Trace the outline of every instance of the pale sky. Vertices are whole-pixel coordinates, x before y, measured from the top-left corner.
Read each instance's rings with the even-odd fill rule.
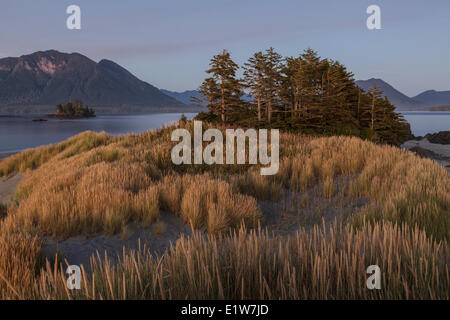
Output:
[[[427,89],[450,90],[450,0],[421,1],[417,0],[253,0],[134,0],[127,1],[85,0],[41,0],[37,1],[21,0],[0,0],[0,57],[17,56],[41,50],[55,49],[64,52],[79,52],[96,61],[106,58],[115,61],[142,79],[160,88],[181,91],[197,88],[204,78],[210,57],[224,49],[229,50],[237,63],[242,63],[255,52],[272,46],[283,56],[296,56],[309,46],[322,56],[338,60],[347,66],[355,75],[355,79],[381,78],[411,97]],[[66,8],[73,4],[80,6],[82,14],[82,30],[67,30],[66,25]],[[381,7],[381,30],[368,30],[366,26],[366,8],[373,3]]]

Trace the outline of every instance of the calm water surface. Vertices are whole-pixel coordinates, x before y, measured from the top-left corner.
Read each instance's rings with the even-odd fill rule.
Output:
[[[46,122],[31,122],[37,116],[19,117],[0,117],[0,154],[5,153],[16,152],[25,149],[60,142],[72,136],[84,131],[89,130],[98,132],[105,131],[110,134],[118,135],[130,133],[139,133],[166,125],[178,120],[182,114],[179,113],[166,114],[130,115],[120,115],[100,116],[91,119],[73,120],[50,120]],[[428,133],[450,130],[450,112],[405,111],[401,112],[410,124],[414,135],[418,136],[422,136]],[[187,118],[192,119],[196,113],[187,113]]]
[[[435,133],[441,131],[450,131],[450,112],[437,112],[417,111],[406,111],[400,113],[404,115],[405,119],[409,122],[411,126],[411,130],[415,136],[423,136],[429,133]]]
[[[54,120],[50,119],[46,122],[31,122],[37,116],[17,117],[0,117],[0,153],[5,153],[16,152],[24,149],[61,142],[74,135],[89,130],[98,132],[105,131],[110,134],[117,135],[132,133],[140,133],[152,129],[160,128],[161,126],[170,124],[180,119],[182,113],[166,113],[164,114],[130,115],[116,115],[104,116],[100,115],[95,118],[75,120]],[[187,119],[191,119],[197,114],[193,113],[185,113]]]

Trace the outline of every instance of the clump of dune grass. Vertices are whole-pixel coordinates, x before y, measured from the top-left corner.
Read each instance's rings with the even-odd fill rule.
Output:
[[[134,215],[133,220],[141,222],[145,225],[149,225],[157,221],[159,217],[159,190],[157,186],[153,185],[144,190],[139,191],[134,200],[135,204],[133,208]]]
[[[29,298],[35,283],[36,276],[39,272],[43,265],[44,260],[41,254],[41,242],[38,237],[25,234],[10,234],[4,233],[0,235],[0,299],[22,299]]]
[[[161,209],[169,212],[176,213],[181,212],[181,202],[184,191],[183,184],[183,178],[179,175],[169,175],[164,177],[159,181],[158,186],[160,193],[160,201]]]
[[[250,195],[260,200],[264,200],[279,201],[282,195],[283,191],[283,185],[275,179],[269,176],[262,176],[258,170],[250,170],[242,174],[232,176],[232,183],[234,187],[241,193]]]
[[[194,228],[205,229],[211,233],[217,233],[225,231],[229,228],[238,227],[242,222],[250,227],[256,225],[260,218],[261,214],[255,199],[251,197],[234,192],[231,185],[227,182],[219,179],[215,179],[207,175],[184,175],[177,178],[173,177],[169,180],[165,179],[160,183],[160,193],[162,208],[170,211],[179,215],[183,220]]]
[[[23,193],[24,201],[20,201],[19,206],[5,219],[3,227],[14,230],[19,230],[58,237],[67,237],[80,234],[90,235],[101,232],[112,235],[120,232],[121,228],[130,221],[149,223],[156,221],[159,215],[158,192],[140,166],[133,164],[120,163],[112,164],[102,162],[86,168],[77,165],[77,159],[68,162],[66,168],[62,165],[53,171],[39,170],[32,173],[29,180],[25,180],[19,188],[19,193]],[[41,181],[40,185],[33,185],[37,181]]]
[[[171,249],[160,256],[156,256],[146,248],[136,251],[124,252],[116,266],[109,258],[92,257],[91,264],[92,273],[83,272],[81,290],[69,291],[66,287],[64,269],[57,264],[47,266],[36,278],[32,291],[35,299],[445,299],[449,299],[448,288],[450,284],[448,261],[450,254],[447,244],[430,239],[420,229],[393,225],[389,223],[377,224],[373,226],[363,226],[360,230],[335,224],[332,228],[314,228],[309,236],[305,233],[298,233],[294,236],[281,238],[272,237],[262,230],[249,231],[242,229],[229,237],[205,236],[196,232],[192,238],[181,238]],[[381,290],[369,290],[366,285],[367,277],[366,270],[369,265],[378,265],[381,270]],[[9,292],[9,297],[14,298],[13,294]]]
[[[450,240],[450,176],[445,169],[432,160],[422,159],[408,151],[400,150],[396,147],[376,145],[353,137],[329,137],[312,139],[306,147],[293,156],[282,160],[278,178],[292,189],[304,191],[317,183],[322,183],[324,187],[324,195],[332,196],[332,189],[331,182],[338,176],[345,176],[351,178],[348,194],[355,197],[368,197],[372,202],[362,210],[357,210],[354,215],[354,225],[360,225],[362,220],[371,221],[381,221],[385,220],[400,223],[406,223],[412,226],[416,225],[426,231],[428,235],[441,239]]]
[[[335,190],[334,181],[332,177],[328,176],[329,177],[326,177],[323,183],[323,193],[326,198],[330,198],[333,197]]]

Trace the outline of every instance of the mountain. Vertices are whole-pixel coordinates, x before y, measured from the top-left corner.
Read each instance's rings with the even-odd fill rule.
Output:
[[[171,91],[163,89],[160,89],[160,91],[169,96],[183,103],[188,105],[194,103],[191,101],[191,97],[194,97],[200,100],[202,96],[198,91],[194,90],[188,90],[183,92],[179,92]]]
[[[450,91],[442,91],[428,90],[412,98],[415,100],[418,101],[428,106],[439,106],[450,105]]]
[[[113,108],[119,112],[125,111],[142,112],[174,108],[182,108],[186,106],[177,100],[162,93],[159,89],[139,79],[118,64],[108,60],[102,60],[98,63],[78,53],[67,54],[52,50],[42,52],[38,52],[16,58],[8,58],[0,59],[0,106],[9,106],[9,110],[20,110],[24,107],[37,106],[50,106],[54,109],[54,105],[76,99],[80,99],[92,108],[102,107]]]
[[[194,90],[189,90],[182,92],[171,91],[163,89],[160,89],[163,93],[183,103],[188,105],[191,104],[196,104],[191,101],[191,97],[194,97],[201,100],[202,96],[198,91]],[[242,97],[243,100],[248,102],[252,100],[252,99],[248,94],[244,94]]]
[[[367,92],[371,88],[375,85],[379,88],[392,104],[401,109],[407,109],[405,108],[416,109],[422,107],[423,105],[422,103],[414,99],[409,97],[397,90],[389,84],[381,79],[372,78],[368,80],[359,80],[355,82],[357,86]]]

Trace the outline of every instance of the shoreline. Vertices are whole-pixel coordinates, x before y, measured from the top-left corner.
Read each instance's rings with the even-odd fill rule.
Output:
[[[400,147],[401,149],[405,149],[415,153],[416,154],[421,157],[431,159],[435,161],[446,169],[450,174],[450,145],[443,144],[431,143],[427,138],[423,138],[419,140],[409,140],[403,143]]]

